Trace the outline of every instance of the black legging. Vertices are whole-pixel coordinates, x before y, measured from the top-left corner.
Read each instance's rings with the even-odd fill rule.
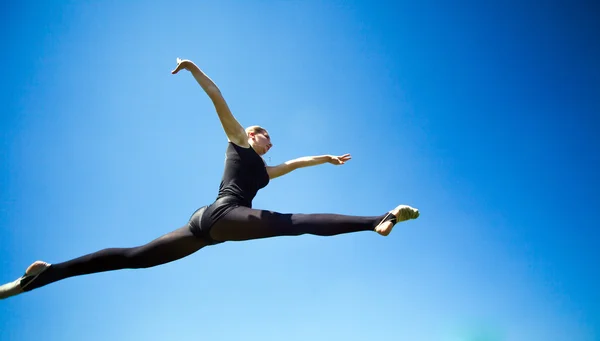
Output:
[[[252,209],[245,207],[237,207],[228,213],[213,226],[210,232],[212,238],[217,241],[240,241],[281,236],[295,236],[305,234],[328,236],[363,231],[373,231],[386,215],[366,217],[332,214],[285,214],[269,211]],[[185,225],[144,245],[130,248],[109,248],[61,263],[53,264],[37,278],[26,287],[24,291],[29,291],[66,278],[95,273],[123,269],[148,268],[177,260],[192,254],[210,243],[195,236],[190,232],[189,227]]]

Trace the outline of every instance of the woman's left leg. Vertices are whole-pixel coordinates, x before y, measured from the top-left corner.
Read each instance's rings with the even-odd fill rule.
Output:
[[[108,248],[66,261],[61,263],[51,264],[39,261],[32,264],[26,271],[24,276],[12,282],[0,286],[0,299],[6,298],[72,277],[102,272],[129,269],[149,268],[177,260],[192,254],[209,244],[208,242],[193,235],[188,225],[182,227],[153,240],[147,244],[135,247],[123,248]]]
[[[232,210],[213,225],[210,231],[210,236],[217,241],[240,241],[281,236],[296,236],[304,234],[309,234],[321,236],[328,236],[365,231],[375,231],[383,235],[388,235],[395,222],[418,218],[419,211],[408,206],[398,206],[395,210],[379,216],[357,216],[334,214],[286,214],[270,211],[253,209],[245,207],[238,207]]]

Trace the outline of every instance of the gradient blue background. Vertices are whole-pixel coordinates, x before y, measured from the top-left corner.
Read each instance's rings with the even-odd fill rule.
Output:
[[[205,249],[178,262],[146,270],[128,270],[73,278],[0,302],[0,340],[544,340],[598,340],[600,336],[600,297],[598,225],[600,80],[599,7],[594,2],[480,1],[369,2],[365,1],[112,1],[43,1],[3,2],[0,13],[2,68],[0,83],[0,283],[15,280],[33,260],[59,262],[107,247],[137,246],[183,225],[195,209],[214,200],[222,171],[226,140],[210,101],[188,72],[171,76],[176,57],[193,59],[218,84],[239,121],[245,126],[259,124],[269,129],[275,146],[265,159],[271,165],[304,155],[352,153],[353,160],[342,167],[327,165],[301,170],[274,181],[255,199],[255,207],[287,212],[330,212],[361,215],[380,214],[404,202],[422,210],[420,219],[397,226],[387,239],[369,232],[328,238],[307,236],[225,244]]]

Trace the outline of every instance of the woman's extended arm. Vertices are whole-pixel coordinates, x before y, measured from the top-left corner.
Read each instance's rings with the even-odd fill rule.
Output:
[[[350,154],[345,154],[341,156],[324,155],[318,156],[311,156],[303,157],[288,161],[279,165],[275,166],[268,166],[266,167],[268,175],[272,179],[285,175],[294,170],[301,168],[318,165],[325,163],[330,163],[336,165],[341,165],[352,158]]]
[[[212,101],[214,105],[221,123],[229,141],[234,143],[243,147],[248,147],[247,136],[245,130],[235,118],[229,108],[219,89],[213,81],[198,67],[192,62],[188,60],[177,59],[178,66],[172,72],[172,74],[176,74],[183,69],[190,71],[196,80]]]

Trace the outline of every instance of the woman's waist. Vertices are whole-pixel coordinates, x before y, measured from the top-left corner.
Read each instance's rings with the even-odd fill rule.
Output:
[[[229,194],[219,194],[216,199],[213,205],[222,206],[230,206],[228,205],[241,206],[252,207],[252,199],[248,198],[245,198],[237,195]]]

